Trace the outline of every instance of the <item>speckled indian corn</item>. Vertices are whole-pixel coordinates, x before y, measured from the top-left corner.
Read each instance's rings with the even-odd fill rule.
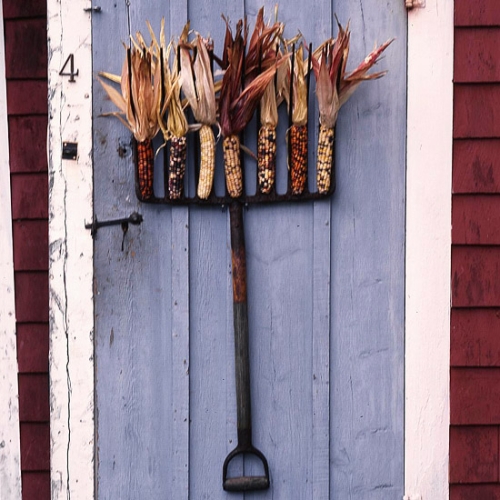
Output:
[[[325,194],[329,191],[331,182],[332,163],[333,157],[334,129],[320,125],[319,137],[318,137],[317,160],[317,168],[316,173],[317,187],[319,194]]]
[[[186,168],[187,144],[186,136],[178,137],[173,137],[171,138],[169,162],[169,195],[171,199],[177,199],[181,198],[183,191],[184,176]]]
[[[260,191],[265,194],[268,194],[271,190],[273,186],[275,178],[276,162],[276,129],[274,126],[264,125],[259,129],[258,142],[258,182]]]
[[[289,132],[290,134],[291,152],[290,165],[291,187],[292,194],[301,194],[304,190],[306,185],[308,164],[308,147],[307,142],[308,138],[307,125],[292,125]]]
[[[137,165],[138,175],[139,191],[142,199],[146,200],[151,198],[153,194],[154,158],[154,153],[151,139],[137,143]]]

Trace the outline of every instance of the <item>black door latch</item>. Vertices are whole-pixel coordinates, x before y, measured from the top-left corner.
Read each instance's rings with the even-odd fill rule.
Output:
[[[143,221],[142,215],[134,211],[129,217],[104,221],[100,221],[94,216],[93,222],[85,224],[85,228],[90,230],[91,235],[93,239],[96,237],[97,232],[99,228],[107,226],[121,225],[123,233],[122,248],[122,252],[124,247],[124,241],[126,233],[128,232],[129,224],[140,225]]]

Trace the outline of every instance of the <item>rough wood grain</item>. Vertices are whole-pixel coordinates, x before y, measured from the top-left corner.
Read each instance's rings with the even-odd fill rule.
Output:
[[[500,244],[500,197],[496,195],[455,195],[453,198],[452,221],[453,226],[452,241],[455,244],[480,245],[496,245]]]
[[[500,14],[496,0],[478,0],[474,1],[466,0],[457,0],[454,2],[455,16],[455,26],[500,26]]]
[[[344,177],[343,199],[338,205],[335,225],[330,202],[251,207],[244,214],[247,257],[252,405],[254,441],[270,461],[272,489],[257,495],[260,499],[320,498],[344,495],[349,489],[337,462],[329,463],[330,450],[345,450],[354,459],[347,475],[362,467],[351,499],[374,498],[378,489],[383,500],[402,497],[402,301],[404,170],[403,138],[398,135],[404,128],[404,43],[384,61],[398,77],[391,83],[388,79],[365,86],[349,109],[342,133],[346,146],[338,157]],[[100,230],[96,243],[96,328],[99,453],[98,498],[113,494],[135,497],[226,498],[221,482],[223,460],[236,443],[236,419],[231,272],[228,213],[217,207],[190,207],[187,230],[180,222],[187,212],[174,213],[178,208],[143,206],[135,201],[127,135],[119,123],[97,116],[110,108],[97,84],[94,97],[95,211],[102,220],[138,210],[145,216],[140,228],[131,227],[121,254],[121,230]],[[94,18],[94,68],[118,72],[121,64],[119,38],[126,39],[127,21],[123,5],[104,2],[102,15]],[[220,53],[225,26],[219,13],[227,14],[233,26],[245,11],[251,27],[260,4],[253,2],[219,2],[215,5],[187,3],[192,28],[214,38],[216,53]],[[315,6],[320,15],[305,19],[292,4],[280,7],[280,15],[290,35],[300,28],[314,44],[334,33],[331,5],[321,2]],[[361,60],[371,50],[377,29],[404,38],[403,7],[397,21],[358,25],[353,59]],[[350,377],[365,381],[364,391],[353,397],[358,405],[367,396],[373,409],[352,423],[352,414],[344,410],[344,401],[352,401],[351,386],[343,373],[346,369]],[[186,402],[186,375],[177,377],[174,372],[185,361],[174,354],[189,345],[189,427],[175,414],[176,402]],[[134,32],[147,17],[158,25],[160,8],[155,3],[137,2],[130,6]],[[172,487],[175,478],[185,477],[183,449],[177,455],[175,447],[189,432],[189,491]],[[342,302],[353,293],[350,284],[353,268],[358,274],[358,295],[347,316]],[[380,272],[384,284],[367,288],[362,284],[371,277],[370,267],[383,259]],[[314,163],[317,114],[315,110],[310,125],[311,140],[310,159]],[[348,340],[355,336],[356,350],[334,351],[341,337]],[[382,456],[391,456],[391,465],[373,466],[375,447]],[[258,470],[256,464],[249,460],[235,465],[247,474]],[[374,130],[388,128],[388,143],[378,144]],[[181,27],[172,13],[162,6],[167,25]],[[189,338],[174,337],[180,323],[189,325]],[[363,1],[363,13],[380,10],[373,0]],[[189,292],[188,311],[175,297]],[[357,330],[352,317],[373,328]],[[285,162],[285,143],[280,142],[279,162]],[[352,237],[353,210],[360,233]],[[362,13],[345,11],[343,22]],[[335,262],[335,283],[330,278],[330,261]],[[375,165],[365,166],[374,155],[381,155]],[[244,138],[253,149],[253,134],[247,133]],[[393,17],[392,8],[381,15],[384,19]],[[337,401],[330,411],[330,394]],[[265,5],[269,16],[275,4]],[[382,231],[372,244],[373,232]],[[245,158],[250,171],[254,161]],[[116,49],[107,49],[116,38]],[[331,307],[338,317],[330,318]],[[336,381],[332,392],[330,376]],[[334,355],[335,367],[328,361]]]
[[[452,395],[450,411],[450,423],[453,425],[500,425],[500,369],[496,368],[468,368],[451,368],[450,389]]]
[[[450,500],[476,500],[480,498],[490,498],[494,499],[500,495],[500,485],[496,484],[478,484],[470,485],[464,484],[462,485],[454,484],[450,486]]]
[[[468,139],[455,140],[453,144],[453,192],[457,194],[460,193],[496,193],[500,192],[500,140],[496,139]]]
[[[450,362],[451,366],[500,366],[500,310],[495,308],[489,309],[480,308],[482,309],[453,309],[451,313],[451,343]]]
[[[498,481],[499,475],[498,426],[473,426],[469,427],[451,426],[450,431],[450,483],[493,483]]]
[[[404,274],[405,145],[397,136],[405,127],[405,106],[406,82],[400,78],[406,71],[406,34],[401,19],[403,5],[384,5],[363,1],[356,5],[336,5],[336,12],[341,20],[351,19],[351,46],[350,58],[353,64],[371,50],[375,38],[379,42],[396,35],[398,42],[389,49],[382,63],[390,71],[382,80],[361,86],[340,113],[337,131],[337,191],[332,201],[331,301],[331,497],[359,499],[395,499],[403,496],[403,377],[404,311],[402,302]]]
[[[454,57],[454,83],[478,82],[498,82],[500,79],[500,57],[498,53],[498,46],[500,42],[500,27],[493,28],[468,28],[456,29],[455,34]]]
[[[493,138],[500,137],[500,94],[500,87],[494,84],[456,84],[454,88],[454,137],[467,139],[474,138]]]
[[[499,279],[500,270],[499,266],[500,248],[495,246],[488,247],[472,246],[455,246],[452,250],[452,307],[495,307],[500,305],[500,288]]]

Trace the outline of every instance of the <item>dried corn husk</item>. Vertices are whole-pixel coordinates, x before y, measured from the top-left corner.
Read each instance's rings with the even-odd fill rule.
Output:
[[[342,72],[342,78],[340,84],[340,105],[344,104],[353,93],[361,82],[380,78],[388,72],[384,71],[368,74],[370,69],[378,60],[387,47],[395,40],[391,39],[377,47],[376,45],[370,54],[359,64],[357,68],[345,76],[345,71]]]
[[[234,39],[228,20],[224,17],[226,24],[226,31],[223,64],[227,64],[222,82],[219,107],[221,129],[224,136],[229,136],[240,133],[250,121],[253,113],[268,85],[274,77],[277,67],[286,59],[277,57],[276,50],[266,50],[266,58],[272,53],[274,58],[273,63],[268,68],[256,75],[254,71],[244,72],[247,76],[244,90],[242,83],[243,66],[247,67],[245,56],[245,50],[248,31],[246,21],[238,20]],[[276,22],[272,29],[277,33],[273,38],[267,29],[263,29],[260,36],[266,40],[275,39],[282,26]],[[252,53],[256,52],[259,42],[253,42]],[[255,64],[251,62],[250,67]]]
[[[340,107],[345,103],[362,81],[376,79],[385,75],[386,71],[368,74],[369,70],[377,61],[382,53],[394,40],[389,40],[380,46],[375,48],[355,70],[346,75],[346,67],[349,53],[350,35],[349,23],[345,29],[337,20],[339,32],[337,38],[328,40],[315,50],[312,59],[312,63],[317,83],[316,88],[320,117],[320,124],[330,129],[335,125]]]
[[[157,117],[160,104],[161,86],[160,73],[151,46],[146,45],[142,36],[138,32],[137,41],[132,38],[133,46],[127,49],[127,54],[122,67],[121,76],[113,75],[106,72],[99,73],[99,80],[110,99],[119,111],[104,114],[117,117],[131,132],[139,143],[154,138],[158,132],[159,126]],[[103,78],[120,83],[121,93],[111,85],[105,82]]]
[[[340,107],[339,86],[341,79],[341,74],[342,70],[345,66],[349,46],[350,36],[349,25],[345,31],[339,23],[339,33],[337,37],[329,39],[322,44],[312,55],[312,63],[313,69],[316,79],[316,93],[318,101],[319,113],[319,120],[321,125],[327,128],[333,128],[337,120],[338,114]]]
[[[293,125],[302,126],[307,125],[308,113],[308,92],[306,79],[308,62],[307,57],[304,61],[304,47],[302,42],[295,52],[294,63],[294,71],[291,75],[292,67],[292,63],[290,59],[287,67],[287,71],[284,78],[281,83],[281,87],[277,92],[286,99],[288,110],[290,107],[290,80],[293,79],[292,115],[291,120]],[[296,42],[301,37],[299,35],[293,39],[286,42],[285,45],[287,55],[292,55],[288,48]]]
[[[196,48],[196,56],[193,61],[190,51],[190,46],[186,43],[182,44],[180,50],[181,72],[181,79],[182,89],[197,122],[202,124],[211,125],[216,123],[216,103],[215,90],[210,61],[210,56],[207,47],[207,41],[204,41],[200,35],[198,35],[194,44]]]

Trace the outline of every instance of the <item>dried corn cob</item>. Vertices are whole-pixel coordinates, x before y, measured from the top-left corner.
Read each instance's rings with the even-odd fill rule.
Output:
[[[223,61],[225,72],[223,77],[219,102],[220,121],[222,133],[224,137],[225,168],[228,191],[231,196],[239,196],[243,193],[239,148],[239,140],[238,135],[250,121],[256,107],[274,76],[279,66],[286,58],[278,58],[273,43],[274,39],[282,30],[282,26],[279,22],[264,30],[262,22],[263,10],[259,12],[258,21],[247,56],[245,58],[245,50],[247,34],[246,19],[238,21],[234,40],[226,17],[226,35],[224,45]],[[265,70],[259,73],[254,71],[259,52],[265,47]],[[242,88],[243,75],[245,78],[245,89]],[[242,68],[246,68],[245,75]]]
[[[153,185],[154,163],[154,153],[151,139],[137,143],[137,168],[139,191],[142,199],[147,200],[153,195]]]
[[[289,131],[291,148],[290,168],[291,186],[291,190],[293,195],[301,194],[304,190],[306,185],[308,164],[308,136],[307,125],[292,125]]]
[[[152,46],[159,59],[159,65],[165,100],[165,104],[159,111],[157,118],[159,126],[163,134],[165,144],[170,140],[169,157],[168,188],[168,194],[171,199],[177,199],[182,198],[184,177],[186,168],[187,146],[186,134],[188,130],[188,126],[180,96],[180,78],[178,72],[178,65],[179,54],[173,41],[166,45],[164,25],[164,20],[162,19],[160,31],[160,36],[158,42],[151,28]],[[173,63],[172,71],[169,65],[170,56],[172,52],[176,53]],[[184,28],[181,38],[188,35],[189,23]],[[168,108],[168,112],[165,120],[165,113]]]
[[[173,135],[170,139],[169,166],[169,195],[171,199],[178,199],[182,197],[183,189],[183,184],[186,166],[187,148],[187,143],[186,136],[177,137]]]
[[[328,40],[319,47],[312,56],[313,67],[316,78],[316,92],[318,100],[320,129],[318,141],[316,178],[318,192],[325,195],[330,188],[331,180],[331,172],[333,157],[334,129],[340,108],[344,104],[360,83],[364,80],[379,78],[386,72],[367,74],[368,70],[375,64],[378,58],[392,41],[391,39],[373,50],[355,70],[346,76],[345,71],[349,50],[350,34],[349,25],[344,29],[337,19],[339,31],[337,38]]]
[[[203,125],[199,131],[201,153],[199,178],[197,192],[198,197],[202,199],[207,199],[209,196],[212,189],[215,165],[215,140],[212,128],[208,125]]]
[[[223,144],[224,162],[226,183],[228,191],[231,197],[236,198],[242,195],[243,189],[242,172],[240,162],[240,143],[238,135],[231,135],[223,138]]]
[[[187,44],[187,39],[182,41],[180,52],[182,86],[185,96],[198,123],[195,127],[199,127],[199,134],[201,157],[197,192],[198,198],[207,199],[212,189],[215,165],[215,140],[212,125],[216,125],[216,107],[215,88],[213,80],[209,50],[213,50],[211,40],[204,40],[198,35],[195,42],[191,45]],[[196,47],[196,56],[191,56],[191,50]]]
[[[152,140],[158,132],[159,128],[157,117],[161,103],[161,82],[158,61],[151,47],[146,45],[141,34],[137,33],[137,40],[131,39],[133,47],[127,49],[121,75],[115,75],[101,71],[100,75],[110,81],[121,84],[121,93],[113,87],[99,78],[99,80],[110,99],[117,106],[118,111],[104,114],[117,117],[133,134],[137,144],[137,172],[138,186],[140,197],[145,200],[150,199],[153,195],[154,152],[152,146]]]
[[[261,193],[268,194],[271,190],[275,180],[276,162],[276,130],[275,126],[265,125],[259,129],[258,142],[258,182]]]
[[[288,106],[290,126],[289,131],[289,156],[290,186],[292,194],[297,195],[301,194],[306,187],[308,164],[308,92],[306,76],[307,72],[307,60],[303,60],[304,48],[302,42],[296,51],[292,42],[294,56],[289,64],[288,79],[287,85],[289,90],[283,94]]]
[[[334,133],[334,129],[321,125],[319,133],[317,153],[317,189],[320,194],[326,194],[330,189],[333,155]]]

